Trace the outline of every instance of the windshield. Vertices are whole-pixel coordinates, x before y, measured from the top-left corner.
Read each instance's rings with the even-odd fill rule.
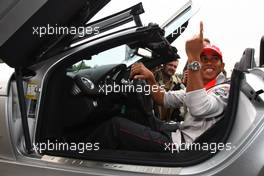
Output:
[[[128,66],[134,63],[140,59],[141,59],[141,57],[134,55],[134,53],[132,49],[127,45],[120,45],[122,46],[115,47],[97,54],[97,55],[92,56],[91,59],[87,58],[85,58],[81,61],[73,65],[72,68],[75,71],[88,68],[95,68],[99,66],[113,64],[118,64],[122,63],[127,65]],[[88,59],[90,60],[85,60]]]

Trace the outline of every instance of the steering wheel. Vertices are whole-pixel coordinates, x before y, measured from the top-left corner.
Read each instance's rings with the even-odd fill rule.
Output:
[[[74,78],[74,80],[79,89],[81,90],[82,94],[93,96],[97,96],[99,91],[99,88],[92,82],[94,81],[92,81],[88,78],[82,75],[76,75]]]
[[[134,80],[129,81],[128,86],[134,87],[133,92],[131,92],[127,93],[128,100],[131,102],[133,102],[133,105],[137,106],[143,113],[144,115],[148,116],[152,116],[153,105],[153,101],[151,96],[150,94],[151,92],[149,84],[148,86],[145,80],[133,79]]]

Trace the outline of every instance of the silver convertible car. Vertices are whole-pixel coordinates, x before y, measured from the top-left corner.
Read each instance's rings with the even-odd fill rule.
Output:
[[[142,25],[140,15],[145,12],[141,3],[101,19],[91,22],[91,18],[111,0],[2,0],[0,4],[0,83],[0,176],[26,176],[30,175],[43,176],[54,175],[58,176],[113,175],[167,175],[190,176],[207,175],[226,176],[230,175],[249,176],[264,176],[264,37],[261,41],[260,48],[259,63],[255,63],[254,48],[241,49],[242,58],[234,67],[230,81],[231,88],[227,107],[223,118],[197,139],[194,143],[199,144],[203,148],[180,150],[169,150],[161,153],[144,151],[101,149],[99,143],[85,143],[85,138],[93,129],[114,116],[121,116],[125,118],[132,119],[143,116],[154,118],[152,101],[147,92],[103,92],[99,89],[103,86],[145,85],[144,81],[131,81],[129,76],[131,64],[141,61],[151,69],[177,56],[177,49],[171,45],[188,26],[189,19],[197,12],[190,0],[161,26],[152,23],[146,26]]]

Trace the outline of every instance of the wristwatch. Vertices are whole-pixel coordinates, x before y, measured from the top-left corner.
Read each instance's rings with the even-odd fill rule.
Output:
[[[194,71],[197,71],[201,69],[201,65],[200,62],[196,61],[194,61],[188,64],[187,65],[187,69]]]

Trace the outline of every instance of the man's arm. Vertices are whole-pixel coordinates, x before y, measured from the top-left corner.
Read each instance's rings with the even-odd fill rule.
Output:
[[[197,117],[207,118],[216,117],[224,112],[224,110],[227,105],[229,93],[229,84],[222,84],[210,89],[212,90],[208,93],[203,89],[192,91],[187,93],[185,99],[186,106],[189,108],[189,111],[192,116]]]
[[[151,89],[151,92],[152,97],[156,104],[163,106],[164,104],[164,92],[166,91],[159,86],[158,85],[152,72],[148,69],[141,63],[135,63],[137,64],[133,64],[131,68],[131,78],[136,79],[141,79],[146,80],[149,85],[150,85]],[[152,87],[155,86],[155,89]],[[152,91],[152,90],[156,90],[154,91]]]
[[[185,103],[188,108],[190,113],[195,117],[199,117],[208,118],[215,117],[222,114],[227,104],[227,99],[229,90],[229,86],[220,86],[214,89],[209,93],[206,92],[204,88],[202,76],[200,71],[188,70],[187,91],[185,99]],[[201,21],[200,26],[200,34],[195,36],[191,40],[186,41],[186,51],[188,58],[188,63],[195,61],[200,62],[200,54],[203,48],[203,24]]]
[[[136,79],[142,79],[146,80],[149,85],[151,86],[151,90],[153,90],[152,88],[154,85],[159,88],[154,90],[156,91],[151,91],[152,93],[152,97],[156,104],[164,106],[164,99],[165,91],[161,88],[160,88],[155,80],[153,73],[149,70],[141,63],[137,63],[132,65],[131,72],[131,78]],[[186,42],[186,52],[188,56],[188,62],[190,63],[193,61],[200,61],[200,54],[202,50],[203,46],[203,25],[201,22],[200,27],[200,34],[191,39]],[[190,91],[198,90],[199,89],[203,89],[203,83],[200,71],[189,71],[188,76],[187,88],[187,92]]]
[[[201,21],[200,26],[200,31],[199,35],[194,36],[193,38],[187,41],[185,46],[186,50],[186,53],[188,57],[188,64],[194,61],[196,61],[200,62],[200,53],[202,52],[203,46],[203,24]],[[195,91],[193,90],[203,89],[204,86],[201,74],[199,70],[197,71],[188,70],[187,87],[187,88],[186,92]]]

